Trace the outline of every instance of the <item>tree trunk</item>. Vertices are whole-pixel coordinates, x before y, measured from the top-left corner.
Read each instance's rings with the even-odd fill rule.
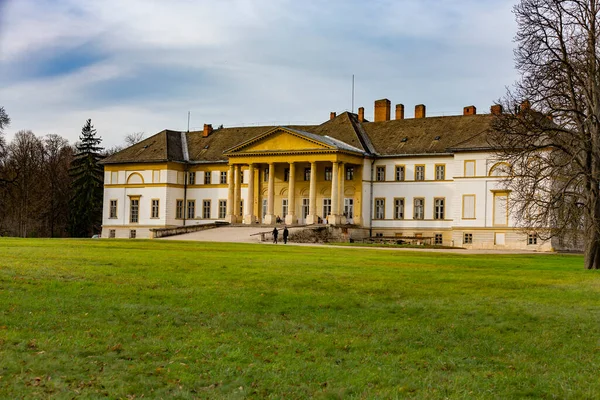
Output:
[[[597,189],[596,182],[590,191],[590,204],[593,204],[590,210],[590,217],[587,222],[585,244],[585,269],[600,269],[600,231],[599,227],[600,215],[600,197]]]

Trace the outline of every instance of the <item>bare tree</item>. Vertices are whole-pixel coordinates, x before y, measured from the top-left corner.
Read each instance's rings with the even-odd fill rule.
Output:
[[[43,182],[46,187],[45,191],[47,203],[46,203],[42,214],[47,230],[44,235],[52,237],[59,236],[65,236],[67,232],[67,225],[70,195],[70,183],[69,169],[73,156],[74,151],[65,138],[55,134],[49,134],[44,140],[44,157]]]
[[[133,145],[141,141],[145,138],[145,133],[143,132],[135,132],[133,133],[127,134],[124,139],[126,147],[132,146]]]
[[[572,237],[574,233],[581,231],[585,254],[585,268],[600,269],[600,43],[600,0],[522,0],[514,9],[518,25],[515,55],[517,69],[521,72],[521,78],[500,102],[506,112],[500,113],[494,121],[495,132],[491,137],[492,143],[498,150],[498,157],[507,161],[513,169],[504,183],[511,191],[511,208],[519,226],[535,231],[544,239]]]
[[[13,233],[22,237],[41,236],[40,227],[40,220],[41,210],[44,206],[45,198],[41,182],[44,154],[43,143],[30,131],[18,131],[8,149],[9,154],[7,163],[15,178],[10,191],[11,203],[10,209],[13,217],[12,228]]]

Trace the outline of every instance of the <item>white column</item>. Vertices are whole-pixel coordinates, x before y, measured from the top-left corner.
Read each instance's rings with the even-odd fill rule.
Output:
[[[294,224],[298,221],[295,216],[295,163],[290,161],[289,166],[289,174],[288,179],[289,177],[288,190],[288,213],[285,217],[285,224]]]
[[[339,186],[338,182],[339,166],[339,162],[333,162],[332,171],[331,195],[331,213],[334,217],[339,214]]]
[[[235,191],[234,184],[235,186],[234,173],[235,168],[234,165],[230,165],[228,175],[228,193],[227,206],[226,221],[230,223],[236,223],[237,221],[233,211],[234,209],[234,195]]]
[[[339,199],[339,178],[338,180],[339,172],[339,162],[333,162],[332,169],[331,197],[331,214],[328,218],[328,223],[333,225],[340,224]]]
[[[277,221],[274,215],[274,199],[275,195],[274,190],[274,173],[275,175],[274,167],[274,163],[269,163],[268,192],[267,210],[267,214],[265,217],[265,224],[273,224]]]
[[[318,223],[318,217],[316,213],[317,209],[316,202],[316,193],[317,189],[316,184],[317,178],[316,180],[317,167],[316,162],[311,162],[310,180],[309,201],[309,213],[306,218],[306,224],[314,224]]]
[[[244,223],[249,224],[256,222],[256,217],[254,214],[254,164],[249,164],[248,184],[247,191],[246,208],[247,212],[244,219]]]

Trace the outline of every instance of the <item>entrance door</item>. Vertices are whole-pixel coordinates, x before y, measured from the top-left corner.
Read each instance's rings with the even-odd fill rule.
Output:
[[[345,198],[344,201],[344,212],[347,219],[350,223],[353,217],[353,198]]]
[[[327,198],[323,199],[323,220],[326,220],[327,218],[331,213],[331,200],[330,198]]]
[[[308,198],[303,198],[302,201],[302,205],[301,212],[300,217],[301,215],[301,219],[299,222],[299,223],[304,224],[307,216],[309,212],[309,203],[310,199]]]
[[[267,213],[267,211],[268,199],[263,199],[262,202],[262,209],[261,220],[263,224],[265,221],[265,217]]]

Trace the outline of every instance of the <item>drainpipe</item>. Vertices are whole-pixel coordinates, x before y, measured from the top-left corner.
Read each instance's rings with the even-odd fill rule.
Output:
[[[189,165],[185,163],[184,174],[184,189],[183,210],[183,226],[186,226],[187,210],[187,187],[188,175]]]
[[[375,156],[371,164],[370,179],[370,205],[369,216],[370,214],[369,238],[373,237],[372,236],[372,231],[373,209],[373,191],[374,169],[374,164],[376,160]]]

